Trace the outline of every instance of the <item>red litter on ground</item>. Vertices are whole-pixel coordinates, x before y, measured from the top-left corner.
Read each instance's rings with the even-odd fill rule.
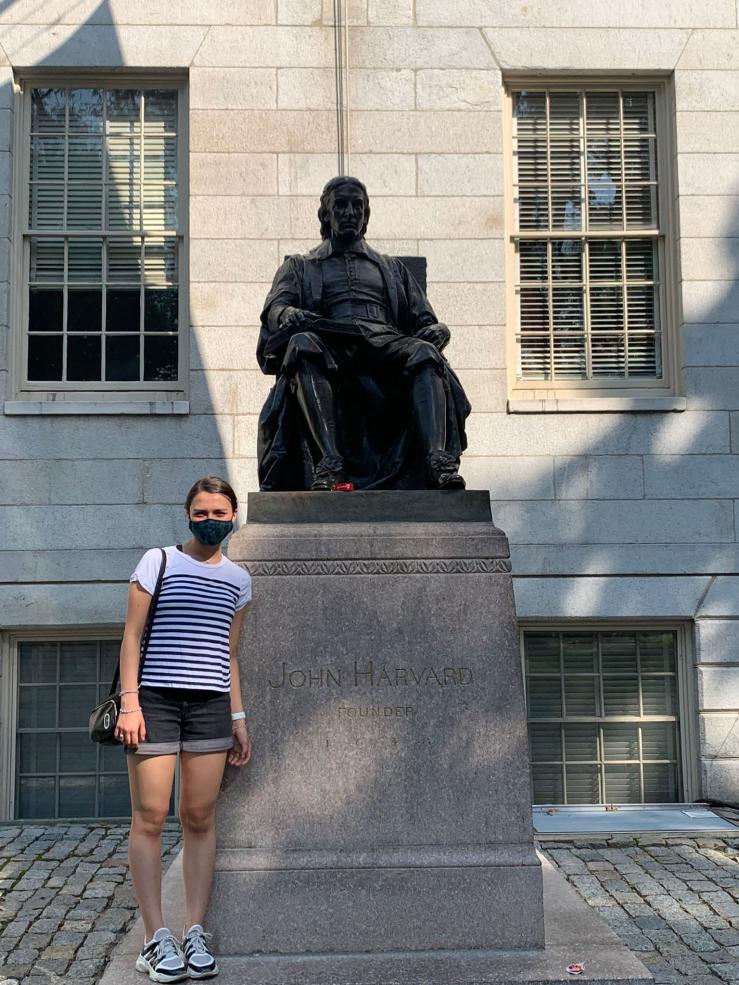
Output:
[[[568,974],[573,975],[582,975],[584,972],[584,968],[582,964],[576,963],[572,963],[567,966],[566,970]]]
[[[337,483],[332,486],[332,491],[348,492],[356,490],[354,484],[349,482],[344,482],[340,483]]]

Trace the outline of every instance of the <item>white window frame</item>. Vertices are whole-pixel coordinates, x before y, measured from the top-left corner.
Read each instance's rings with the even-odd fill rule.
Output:
[[[589,632],[670,631],[675,633],[677,642],[678,736],[679,743],[678,756],[683,803],[692,803],[698,798],[700,790],[698,725],[694,623],[686,620],[644,619],[594,620],[532,620],[519,622],[519,642],[525,704],[525,712],[528,732],[528,710],[524,636],[528,632]]]
[[[188,95],[187,78],[180,73],[98,73],[76,74],[33,70],[17,75],[14,87],[14,140],[13,225],[11,259],[9,387],[4,409],[7,414],[189,414],[189,254]],[[160,381],[63,382],[54,387],[26,380],[28,305],[28,271],[27,246],[30,153],[31,87],[60,86],[132,88],[166,87],[178,90],[178,237],[181,243],[178,276],[178,381]]]
[[[18,669],[20,644],[26,642],[48,642],[121,640],[124,627],[107,624],[93,627],[44,627],[37,630],[29,629],[0,634],[0,778],[4,777],[6,782],[0,785],[0,821],[21,821],[15,818],[16,796],[16,741],[18,690]],[[178,816],[179,790],[179,762],[175,773],[173,794],[175,809],[174,816]],[[26,823],[42,823],[44,819],[37,819]],[[65,819],[48,819],[55,823]],[[105,817],[92,820],[104,821]]]
[[[508,389],[508,411],[512,413],[534,413],[541,412],[686,410],[686,401],[679,393],[679,327],[682,317],[678,285],[676,190],[673,161],[675,150],[674,95],[671,77],[652,75],[621,77],[587,75],[549,78],[539,75],[506,74],[504,81],[504,117],[503,121],[505,189],[506,302]],[[654,92],[657,141],[659,244],[659,301],[662,338],[663,380],[543,380],[517,378],[518,352],[516,337],[518,318],[518,300],[516,294],[516,242],[519,237],[514,206],[513,114],[512,93],[523,87],[530,91],[630,90]],[[541,239],[556,238],[556,234],[544,230]],[[621,232],[608,231],[612,238],[620,238]]]

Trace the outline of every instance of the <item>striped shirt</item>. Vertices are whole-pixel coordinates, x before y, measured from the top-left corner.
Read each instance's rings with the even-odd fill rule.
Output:
[[[251,600],[251,579],[249,573],[225,557],[217,563],[200,562],[172,546],[166,548],[167,564],[150,636],[141,683],[153,687],[168,687],[230,691],[230,628],[236,611],[241,609]],[[146,552],[129,580],[136,581],[150,594],[154,593],[162,555],[158,548]]]

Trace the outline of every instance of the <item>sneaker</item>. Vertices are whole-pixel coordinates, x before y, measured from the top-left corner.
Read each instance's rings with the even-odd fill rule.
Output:
[[[182,952],[176,939],[169,929],[162,927],[157,930],[150,941],[145,943],[136,961],[136,970],[140,972],[148,972],[150,979],[155,982],[178,982],[184,980],[188,973]]]
[[[202,979],[212,977],[218,974],[219,970],[215,959],[208,947],[207,940],[213,936],[209,933],[205,933],[201,925],[195,924],[183,935],[182,948],[187,964],[187,973],[191,979]]]

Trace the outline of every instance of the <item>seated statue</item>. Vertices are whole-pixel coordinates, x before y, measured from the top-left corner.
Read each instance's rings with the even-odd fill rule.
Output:
[[[441,352],[451,336],[447,327],[438,321],[422,289],[400,260],[376,252],[363,239],[371,211],[365,186],[355,178],[341,176],[326,183],[318,212],[323,242],[306,255],[289,256],[277,272],[262,313],[257,356],[262,372],[278,376],[260,415],[258,447],[260,489],[265,490],[328,490],[347,482],[359,489],[460,489],[466,486],[458,471],[460,456],[466,445],[464,423],[471,409],[460,383]]]

